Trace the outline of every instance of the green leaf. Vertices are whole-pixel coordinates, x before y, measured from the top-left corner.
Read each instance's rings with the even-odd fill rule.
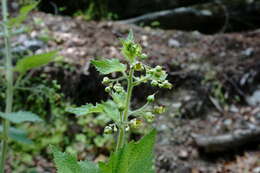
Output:
[[[80,164],[79,165],[85,170],[85,173],[100,173],[100,171],[98,165],[92,162],[86,161],[82,161],[78,163]]]
[[[73,108],[71,107],[66,109],[67,112],[72,113],[78,116],[80,116],[89,114],[94,113],[99,113],[103,112],[103,105],[101,104],[96,104],[96,106],[95,106],[92,104],[88,104],[84,105],[80,107]]]
[[[71,155],[66,153],[60,152],[56,147],[52,146],[51,145],[51,149],[54,155],[54,159],[57,169],[57,173],[100,173],[98,166],[96,164],[86,161],[79,161],[78,163],[76,156]]]
[[[27,71],[31,69],[40,67],[49,63],[54,60],[54,59],[57,55],[57,51],[51,51],[51,52],[29,56],[25,57],[17,62],[15,69],[17,71],[21,73],[25,73]]]
[[[27,138],[27,135],[26,131],[19,129],[11,127],[9,129],[9,136],[11,139],[21,143],[28,144],[33,144],[33,142],[31,140]],[[3,130],[3,126],[0,125],[0,131],[2,134]]]
[[[134,41],[134,37],[133,30],[131,28],[130,30],[126,40],[129,41]]]
[[[20,9],[19,15],[17,17],[13,18],[10,19],[8,24],[10,28],[17,27],[26,20],[26,19],[28,15],[38,4],[38,2],[35,2],[28,5],[24,6]]]
[[[154,130],[146,136],[137,143],[132,142],[126,145],[120,150],[119,151],[112,154],[108,162],[109,163],[99,163],[99,166],[101,170],[101,173],[155,173],[155,172],[153,168],[153,148],[155,141],[156,131]]]
[[[103,107],[103,112],[115,122],[118,122],[120,119],[120,112],[119,112],[117,104],[111,100],[109,100],[107,101],[102,103]]]
[[[13,123],[17,123],[30,122],[41,122],[42,120],[40,117],[35,114],[30,112],[20,111],[18,112],[8,113],[8,114],[0,112],[0,117],[1,117]]]
[[[124,72],[126,70],[126,66],[124,64],[120,63],[121,62],[117,59],[107,59],[103,60],[92,60],[91,62],[100,73],[105,74],[109,74],[113,72]]]

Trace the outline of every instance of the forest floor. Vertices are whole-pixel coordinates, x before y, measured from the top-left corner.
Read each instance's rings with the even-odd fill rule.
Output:
[[[25,40],[43,39],[48,37],[47,44],[36,52],[57,49],[67,62],[75,64],[79,67],[77,71],[81,75],[91,75],[89,64],[89,60],[95,57],[105,57],[109,58],[116,57],[122,58],[119,38],[126,36],[131,27],[134,32],[136,40],[144,47],[144,51],[150,56],[146,63],[153,65],[162,65],[169,73],[169,80],[174,84],[174,88],[171,92],[161,91],[159,103],[168,107],[166,114],[157,117],[155,126],[159,132],[156,148],[156,165],[159,173],[223,173],[227,172],[242,173],[248,172],[260,173],[260,160],[259,143],[254,144],[248,143],[239,147],[215,153],[205,152],[196,146],[192,134],[208,135],[212,136],[229,133],[235,130],[248,128],[248,124],[259,126],[260,122],[260,93],[260,30],[240,33],[221,33],[213,35],[204,35],[197,32],[186,32],[171,30],[167,31],[119,24],[111,22],[86,22],[80,19],[73,19],[69,17],[55,16],[42,13],[34,13],[30,22],[33,26],[32,33],[19,37],[21,44]],[[146,87],[148,92],[136,92],[136,100],[140,103],[145,98],[143,94],[150,93],[150,88]],[[63,87],[71,89],[72,81],[64,76]]]

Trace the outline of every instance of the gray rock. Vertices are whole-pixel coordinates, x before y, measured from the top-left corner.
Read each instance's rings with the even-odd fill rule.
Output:
[[[260,105],[260,89],[258,90],[256,90],[252,95],[247,97],[246,99],[247,103],[251,106],[255,106]]]

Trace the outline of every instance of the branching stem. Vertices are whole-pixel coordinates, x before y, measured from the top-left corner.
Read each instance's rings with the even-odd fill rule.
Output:
[[[133,88],[134,87],[133,82],[133,78],[134,70],[131,66],[128,78],[127,93],[125,106],[125,110],[124,110],[123,114],[120,115],[123,117],[119,117],[123,120],[121,123],[119,128],[119,132],[117,141],[116,150],[117,151],[123,147],[125,142],[125,126],[128,118],[130,106],[132,94]]]

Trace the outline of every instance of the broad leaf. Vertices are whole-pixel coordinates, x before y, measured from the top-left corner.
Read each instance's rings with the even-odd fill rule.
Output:
[[[95,113],[99,113],[103,112],[103,105],[101,104],[96,104],[96,106],[95,106],[92,104],[88,104],[84,105],[80,107],[73,108],[71,107],[66,109],[66,111],[74,114],[78,116],[86,115],[88,114]]]
[[[29,139],[27,137],[27,133],[23,130],[11,127],[9,129],[9,136],[11,139],[21,143],[28,144],[33,144],[33,142]],[[3,126],[0,126],[0,131],[2,134],[3,130]]]
[[[105,74],[109,74],[113,72],[122,72],[126,70],[126,66],[124,64],[120,63],[121,62],[117,59],[107,59],[103,60],[92,60],[91,62],[100,73]]]
[[[15,69],[17,71],[21,73],[25,73],[27,71],[31,69],[40,67],[49,63],[54,60],[54,59],[57,55],[57,51],[52,51],[50,52],[41,54],[30,56],[25,57],[17,62]]]
[[[13,18],[10,19],[8,25],[10,26],[8,27],[14,28],[12,27],[17,27],[26,20],[26,19],[28,15],[38,4],[38,2],[34,2],[34,3],[24,6],[21,8],[19,13],[17,17]]]
[[[107,100],[109,101],[103,102],[100,104],[96,104],[96,106],[95,106],[92,104],[87,104],[80,107],[72,108],[71,107],[66,109],[66,111],[74,114],[78,116],[89,115],[87,114],[96,113],[103,113],[112,119],[113,121],[118,122],[119,120],[119,112],[117,104],[111,100]]]
[[[156,132],[154,129],[153,131],[142,139],[137,143],[132,142],[126,145],[120,150],[119,151],[112,154],[108,162],[109,163],[99,163],[99,168],[100,166],[101,173],[156,173],[153,169],[153,148],[155,141]]]
[[[20,111],[18,112],[8,113],[8,114],[0,112],[0,117],[1,117],[13,123],[17,123],[30,122],[41,122],[42,120],[40,117],[35,114],[30,112]]]
[[[57,173],[100,173],[99,170],[98,166],[93,163],[91,163],[87,161],[81,162],[83,161],[78,162],[76,156],[71,155],[66,153],[60,152],[56,147],[52,146],[51,149],[54,155],[54,159],[57,169]]]
[[[118,122],[120,119],[120,112],[119,112],[117,104],[111,100],[109,100],[107,101],[102,103],[103,107],[103,112],[115,122]]]

